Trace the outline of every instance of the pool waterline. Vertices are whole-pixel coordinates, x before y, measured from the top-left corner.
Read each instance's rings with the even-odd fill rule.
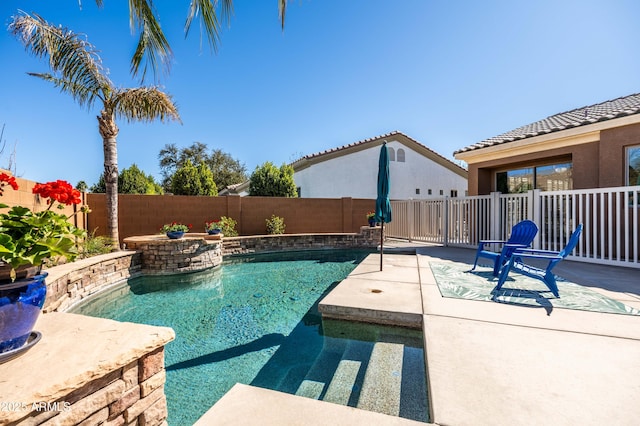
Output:
[[[172,327],[176,332],[176,340],[168,344],[165,352],[167,376],[166,390],[170,424],[191,424],[237,382],[295,393],[313,368],[319,377],[328,375],[346,355],[339,350],[349,347],[351,352],[359,353],[365,367],[373,352],[376,341],[390,340],[393,345],[402,337],[407,341],[405,357],[413,369],[422,367],[422,374],[412,374],[425,377],[421,334],[414,330],[322,320],[317,310],[317,302],[371,252],[351,251],[304,252],[263,255],[244,255],[228,259],[222,267],[200,273],[166,277],[148,277],[133,279],[127,284],[75,308],[74,312],[120,320]],[[423,401],[406,402],[399,410],[400,416],[427,421],[426,388],[423,382],[412,389],[424,396]],[[355,407],[364,375],[364,367],[356,383],[348,403]],[[327,392],[326,387],[320,394],[321,399]]]

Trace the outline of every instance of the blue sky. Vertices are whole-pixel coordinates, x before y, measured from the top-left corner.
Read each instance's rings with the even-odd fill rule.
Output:
[[[635,93],[640,91],[640,56],[638,52],[640,5],[636,0],[544,0],[456,1],[406,0],[394,2],[377,0],[296,0],[289,3],[285,31],[280,30],[276,0],[263,1],[236,0],[231,26],[224,31],[218,54],[211,53],[205,41],[201,47],[197,25],[186,40],[182,32],[189,0],[158,1],[154,2],[175,55],[171,73],[158,82],[176,101],[183,123],[148,124],[119,121],[118,152],[120,170],[135,163],[144,171],[159,178],[158,153],[168,142],[183,147],[197,141],[224,151],[245,164],[249,173],[262,162],[287,163],[302,156],[398,130],[450,159],[455,150],[556,113]],[[0,126],[5,125],[4,139],[11,150],[15,143],[18,175],[36,181],[65,179],[75,184],[80,180],[95,184],[103,168],[102,142],[97,129],[98,105],[89,112],[46,82],[29,76],[25,72],[47,72],[46,62],[31,57],[6,30],[0,33]],[[76,0],[1,0],[0,15],[4,28],[18,9],[42,15],[46,20],[85,34],[98,49],[114,84],[124,87],[137,87],[140,82],[129,75],[129,61],[137,39],[129,31],[128,1],[104,0],[104,9],[98,9],[93,0],[82,0],[82,10]]]

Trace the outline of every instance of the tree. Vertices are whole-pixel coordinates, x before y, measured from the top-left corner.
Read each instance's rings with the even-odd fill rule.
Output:
[[[228,154],[219,149],[214,149],[209,156],[207,162],[213,173],[219,191],[230,185],[245,182],[247,178],[245,165],[234,159]]]
[[[170,46],[162,30],[151,0],[129,1],[130,15],[130,24],[132,32],[139,32],[139,40],[131,61],[131,71],[134,76],[142,72],[141,78],[143,81],[147,70],[147,62],[151,65],[153,71],[156,75],[160,64],[167,73],[169,71],[173,56]],[[191,0],[189,7],[185,27],[185,37],[187,36],[194,18],[200,17],[200,26],[206,33],[211,49],[217,51],[222,24],[229,24],[233,9],[233,0]],[[279,15],[282,28],[284,28],[287,0],[278,0]],[[101,7],[104,0],[96,0],[96,4]],[[143,62],[145,63],[141,71],[140,68]]]
[[[230,185],[243,182],[247,180],[246,170],[244,165],[219,149],[214,149],[209,154],[207,145],[199,142],[194,142],[191,146],[180,149],[174,144],[168,144],[160,151],[159,156],[161,173],[163,177],[162,184],[166,191],[171,191],[173,177],[177,169],[181,167],[185,164],[186,160],[190,160],[192,164],[198,164],[204,161],[208,166],[213,174],[214,181],[216,182],[218,192]]]
[[[95,48],[84,37],[60,26],[53,26],[37,15],[31,16],[25,13],[15,16],[9,26],[9,31],[18,38],[29,52],[39,58],[47,58],[53,74],[45,73],[28,73],[50,82],[62,91],[72,96],[81,106],[91,108],[97,100],[102,102],[102,109],[97,117],[100,134],[103,140],[104,160],[104,175],[106,191],[107,225],[106,232],[117,250],[119,240],[118,225],[118,173],[116,141],[118,130],[115,117],[123,117],[129,121],[180,120],[177,109],[169,95],[154,87],[143,87],[123,89],[115,86],[108,78]]]
[[[119,193],[128,194],[142,194],[153,195],[162,194],[163,191],[159,184],[155,182],[154,178],[150,175],[146,175],[138,168],[136,164],[132,164],[128,169],[123,169],[119,175],[118,182]]]
[[[98,182],[90,187],[89,190],[92,193],[106,193],[106,183],[104,177],[104,173],[100,175]]]
[[[264,196],[287,197],[297,197],[297,189],[293,177],[294,172],[293,167],[284,164],[279,168],[270,162],[265,162],[262,166],[256,167],[250,178],[250,185],[249,192],[251,196]]]
[[[171,187],[172,192],[176,195],[192,195],[217,196],[218,192],[214,181],[212,172],[206,164],[202,161],[196,167],[188,158],[182,167],[179,168],[175,173],[172,180]]]
[[[88,187],[87,183],[83,180],[79,180],[75,187],[75,188],[80,191],[83,192],[87,192],[88,188]]]
[[[163,189],[155,180],[152,175],[145,175],[144,172],[139,169],[135,163],[130,168],[121,170],[118,177],[118,193],[123,194],[139,194],[154,195],[163,194]],[[100,177],[96,184],[91,186],[90,192],[95,193],[106,193],[106,184],[103,173]]]

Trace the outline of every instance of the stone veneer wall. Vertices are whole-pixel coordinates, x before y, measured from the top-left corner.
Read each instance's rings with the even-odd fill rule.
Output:
[[[164,386],[166,375],[164,367],[164,347],[161,347],[124,367],[111,372],[74,390],[57,402],[38,402],[30,404],[32,411],[28,417],[9,424],[12,425],[27,424],[34,425],[46,424],[57,425],[139,425],[152,426],[165,424],[168,415],[166,397],[164,393]]]
[[[352,248],[376,248],[380,242],[381,227],[366,227],[362,226],[359,234],[351,233],[329,234],[290,234],[232,237],[224,237],[223,255],[246,254],[258,252],[267,252],[293,250],[307,250],[331,248],[343,249]]]
[[[124,239],[127,248],[141,253],[141,272],[146,275],[166,275],[204,270],[219,265],[222,261],[222,242],[221,235],[213,235],[189,233],[179,239],[169,239],[163,235],[138,236]]]
[[[0,399],[3,403],[3,411],[0,415],[0,425],[146,425],[150,426],[165,425],[168,413],[164,385],[166,375],[164,365],[164,346],[176,337],[171,328],[128,323],[58,312],[41,315],[35,327],[42,333],[42,340],[27,353],[0,365]]]
[[[142,258],[141,254],[133,251],[123,251],[93,257],[50,268],[45,271],[49,274],[46,280],[47,292],[43,313],[65,311],[82,300],[104,289],[123,281],[140,275]]]

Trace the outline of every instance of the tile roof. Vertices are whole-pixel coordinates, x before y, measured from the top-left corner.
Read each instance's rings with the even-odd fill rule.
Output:
[[[358,146],[384,138],[394,136],[402,133],[398,131],[393,131],[383,135],[377,136],[359,141],[346,145],[311,154],[306,155],[294,161],[292,164],[298,163],[299,161],[312,159],[351,148]]]
[[[454,152],[456,154],[493,146],[572,128],[586,125],[640,113],[640,94],[634,94],[557,114],[553,115],[541,120],[515,129],[497,136],[492,137]]]
[[[302,162],[306,160],[316,160],[321,157],[360,147],[367,144],[374,144],[384,139],[398,136],[415,145],[418,151],[428,152],[433,158],[437,158],[444,165],[453,169],[458,169],[466,174],[467,170],[459,165],[436,152],[412,138],[399,131],[393,131],[386,134],[373,137],[349,144],[308,155],[302,157],[292,163],[294,167]],[[343,153],[347,154],[348,152]]]

